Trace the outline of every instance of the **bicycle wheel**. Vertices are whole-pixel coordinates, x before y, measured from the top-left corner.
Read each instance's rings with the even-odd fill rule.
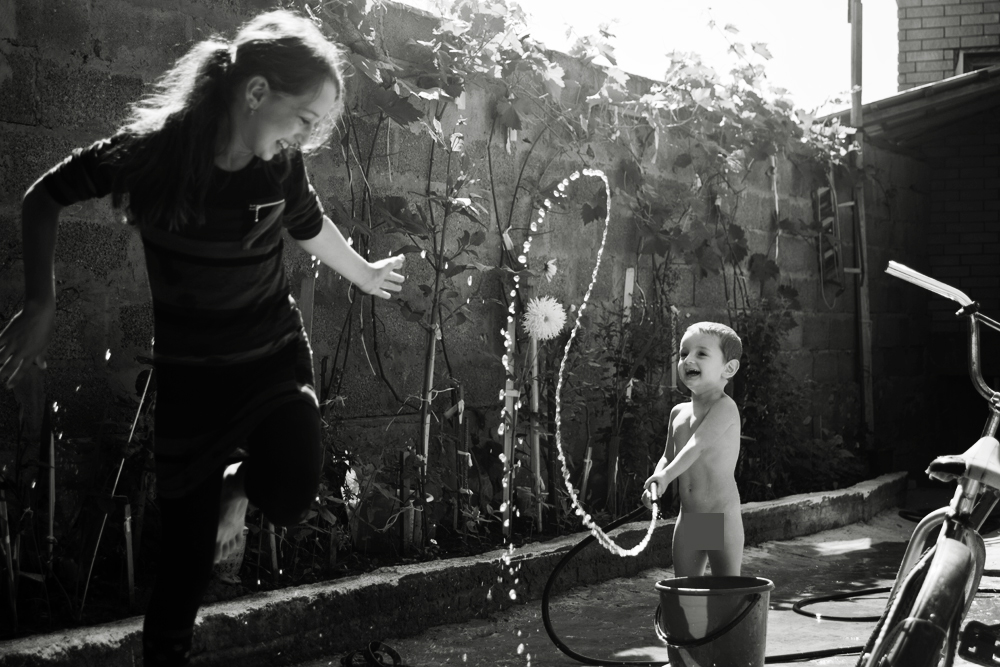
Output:
[[[913,602],[911,610],[901,622],[889,627],[885,642],[875,645],[871,663],[879,667],[935,667],[943,663],[949,663],[954,654],[951,648],[955,638],[956,619],[965,605],[966,584],[974,572],[975,564],[971,550],[964,543],[951,539],[946,539],[939,543],[920,590]]]
[[[924,581],[935,551],[935,546],[930,546],[921,556],[917,562],[906,575],[902,583],[898,586],[894,586],[887,601],[885,610],[869,637],[864,648],[857,661],[856,667],[872,667],[875,663],[870,660],[871,656],[875,654],[875,647],[884,646],[888,638],[886,629],[892,629],[905,619]]]

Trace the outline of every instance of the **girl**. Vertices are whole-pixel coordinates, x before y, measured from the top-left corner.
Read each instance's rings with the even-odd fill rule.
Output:
[[[273,11],[249,21],[231,43],[209,40],[198,44],[158,81],[156,93],[133,106],[131,119],[115,136],[78,150],[35,182],[22,200],[26,303],[0,335],[0,380],[13,387],[27,362],[44,367],[43,354],[52,334],[55,309],[54,254],[59,210],[78,201],[110,195],[142,236],[154,313],[154,360],[158,391],[155,412],[156,469],[163,536],[156,580],[144,622],[143,653],[146,667],[187,664],[196,613],[216,563],[236,545],[249,499],[277,525],[295,524],[305,516],[317,491],[321,461],[320,415],[313,387],[312,355],[282,264],[282,228],[310,255],[315,256],[367,293],[386,298],[402,289],[402,255],[370,263],[357,254],[325,215],[306,174],[301,152],[324,142],[343,108],[342,56],[311,22],[287,11]],[[230,462],[237,446],[249,453],[241,463]]]

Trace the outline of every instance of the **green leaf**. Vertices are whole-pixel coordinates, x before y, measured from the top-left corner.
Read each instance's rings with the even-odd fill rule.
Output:
[[[759,55],[769,60],[773,57],[767,48],[766,44],[758,42],[759,43],[752,43],[751,45],[753,50]]]
[[[371,93],[371,101],[387,116],[400,125],[405,127],[421,119],[423,114],[406,99],[402,98],[393,89],[377,88]]]
[[[507,100],[500,100],[496,106],[496,115],[497,119],[504,128],[512,130],[521,130],[521,122],[519,114],[512,104]]]
[[[422,310],[420,311],[414,310],[406,301],[399,301],[399,306],[404,319],[413,322],[418,322],[422,320],[426,312]]]
[[[780,274],[780,269],[774,261],[759,253],[755,253],[750,257],[748,267],[749,273],[752,279],[762,284],[769,279],[776,279]]]
[[[449,278],[459,274],[465,271],[470,267],[464,264],[454,263],[456,264],[450,264],[448,268],[444,270],[444,275]]]
[[[419,245],[410,244],[402,247],[392,253],[392,255],[407,254],[414,253],[418,253],[423,250]]]
[[[325,507],[320,507],[318,511],[322,519],[331,525],[337,524],[337,520],[336,516]]]

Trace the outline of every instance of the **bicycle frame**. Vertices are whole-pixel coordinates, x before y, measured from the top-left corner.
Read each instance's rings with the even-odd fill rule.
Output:
[[[959,483],[950,505],[930,513],[919,522],[912,536],[901,565],[897,584],[913,567],[923,551],[928,547],[930,532],[947,521],[947,527],[940,534],[962,541],[972,548],[969,539],[969,530],[977,532],[1000,499],[1000,492],[971,479],[963,478]],[[980,340],[979,323],[981,319],[993,325],[997,324],[974,311],[967,314],[969,327],[969,373],[978,392],[990,402],[990,414],[983,431],[983,436],[995,437],[1000,426],[1000,396],[988,386],[982,376],[980,357]],[[1000,325],[992,327],[1000,331]]]
[[[899,619],[900,613],[887,611],[876,631],[881,633],[866,662],[870,664],[879,659],[897,628],[913,623],[924,623],[924,631],[933,628],[948,640],[945,664],[951,664],[957,639],[957,630],[972,604],[984,568],[985,548],[979,530],[1000,499],[1000,491],[970,476],[969,468],[962,475],[937,467],[933,462],[928,471],[931,477],[945,481],[957,479],[956,491],[949,505],[930,513],[919,522],[909,542],[889,598],[891,607],[894,600],[908,600],[910,604],[917,589],[923,594],[940,588],[940,577],[947,576],[953,580],[966,582],[964,609],[956,609],[955,618],[921,621],[908,617],[895,628],[881,628],[888,616]],[[1000,393],[990,388],[982,377],[980,351],[980,322],[1000,332],[1000,324],[978,312],[979,305],[958,290],[890,261],[888,273],[958,302],[963,307],[955,314],[968,318],[968,371],[976,389],[988,402],[990,411],[982,436],[995,439],[1000,423]],[[925,567],[926,578],[908,576],[928,549],[943,545],[946,540],[955,540],[965,545],[973,557],[959,564],[952,563],[944,570],[931,564],[929,572]],[[932,545],[931,531],[941,526],[936,544]],[[995,447],[994,443],[981,440],[976,445]]]

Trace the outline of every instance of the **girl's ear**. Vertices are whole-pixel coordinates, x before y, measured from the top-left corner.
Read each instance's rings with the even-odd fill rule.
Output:
[[[249,79],[246,85],[246,101],[249,108],[253,111],[260,105],[269,91],[269,85],[266,78],[259,75],[255,75]]]
[[[732,359],[725,364],[724,369],[724,374],[727,379],[733,377],[739,369],[740,364],[738,359]]]

